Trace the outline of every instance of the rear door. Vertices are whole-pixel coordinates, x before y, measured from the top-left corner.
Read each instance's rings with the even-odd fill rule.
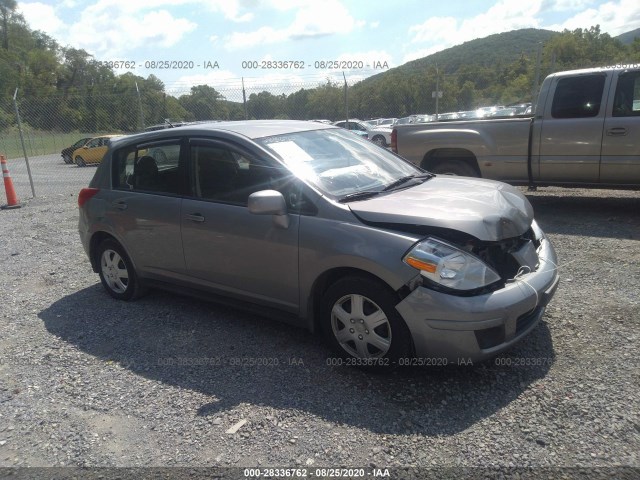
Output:
[[[191,192],[191,198],[183,199],[182,218],[182,238],[186,267],[191,280],[202,286],[225,294],[276,307],[297,313],[299,304],[298,291],[298,243],[299,215],[293,211],[297,186],[289,174],[270,159],[260,158],[238,145],[221,140],[193,139],[188,145]],[[271,215],[253,215],[247,209],[247,200],[250,193],[273,188],[282,192],[289,203],[289,227],[284,228],[275,224]]]
[[[176,279],[185,274],[185,265],[182,249],[180,226],[182,198],[187,186],[186,168],[182,154],[182,140],[177,138],[119,149],[113,153],[112,167],[113,189],[108,193],[106,219],[113,225],[115,233],[129,254],[139,274],[145,277],[159,280]]]
[[[608,109],[604,127],[604,134],[602,146],[602,156],[600,172],[600,179],[601,183],[622,184],[640,184],[640,70],[633,70],[620,72],[611,87],[613,98]]]
[[[599,179],[601,146],[605,115],[606,93],[611,79],[603,72],[597,72],[556,78],[551,88],[551,104],[545,109],[540,138],[540,181],[546,181],[572,183],[597,183]]]

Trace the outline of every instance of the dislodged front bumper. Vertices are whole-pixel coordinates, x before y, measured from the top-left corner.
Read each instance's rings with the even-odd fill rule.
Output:
[[[413,291],[396,306],[397,311],[402,315],[413,337],[416,356],[430,359],[445,358],[450,362],[479,361],[491,357],[508,348],[532,331],[542,317],[546,306],[555,292],[559,281],[556,254],[550,242],[544,237],[538,249],[539,265],[535,271],[521,276],[501,289],[485,295],[466,297],[445,294],[420,286]]]

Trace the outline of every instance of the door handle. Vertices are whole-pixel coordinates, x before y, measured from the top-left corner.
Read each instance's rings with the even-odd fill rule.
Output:
[[[124,201],[117,201],[110,204],[115,208],[121,210],[125,210],[129,207],[128,206]]]
[[[186,217],[187,219],[197,223],[201,223],[205,221],[205,217],[199,214],[200,213],[197,213],[193,214],[187,214]]]
[[[606,132],[607,136],[624,136],[628,134],[627,128],[621,127],[617,127],[609,129]]]

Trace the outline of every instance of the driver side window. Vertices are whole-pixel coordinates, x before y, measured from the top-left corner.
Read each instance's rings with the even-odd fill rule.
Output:
[[[282,193],[291,212],[297,212],[301,210],[302,196],[299,190],[300,186],[291,173],[283,167],[272,164],[224,144],[212,143],[193,144],[190,149],[190,157],[192,177],[192,189],[195,196],[200,199],[246,206],[250,194],[263,190],[275,190]]]

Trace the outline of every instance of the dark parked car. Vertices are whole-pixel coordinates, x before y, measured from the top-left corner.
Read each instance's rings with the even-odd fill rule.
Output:
[[[74,163],[72,156],[73,152],[77,149],[84,146],[92,137],[86,137],[79,140],[72,145],[63,149],[61,152],[62,159],[66,164],[70,164]]]
[[[106,291],[116,299],[131,300],[151,286],[245,306],[325,335],[338,354],[364,365],[393,365],[415,356],[445,361],[485,359],[511,346],[534,329],[555,291],[558,280],[556,255],[549,240],[534,221],[532,207],[520,191],[502,182],[431,174],[390,152],[340,128],[313,122],[285,121],[245,121],[193,125],[113,139],[90,184],[79,193],[79,233],[84,248]]]

